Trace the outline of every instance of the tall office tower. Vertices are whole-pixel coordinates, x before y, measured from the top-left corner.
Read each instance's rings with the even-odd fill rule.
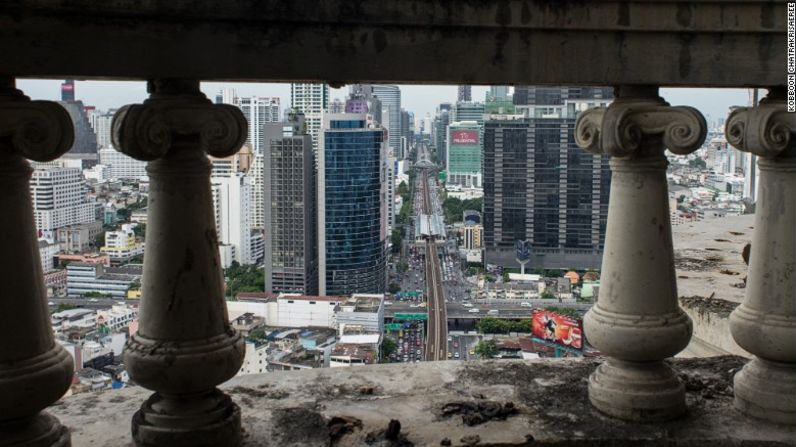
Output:
[[[475,121],[479,124],[482,125],[484,121],[484,103],[461,102],[457,102],[453,108],[451,121]]]
[[[501,100],[507,100],[509,96],[508,94],[509,86],[491,86],[489,92],[489,98],[500,101]]]
[[[264,134],[266,147],[264,152],[260,154],[254,154],[252,163],[246,175],[250,180],[251,188],[251,228],[257,230],[265,230],[265,200],[263,195],[264,187],[264,162],[268,150],[268,135]],[[265,124],[264,132],[274,123]]]
[[[351,84],[349,91],[349,99],[364,99],[367,101],[368,109],[368,113],[372,116],[374,121],[385,127],[388,125],[387,120],[383,119],[382,113],[383,109],[383,103],[374,93],[374,85],[370,84]],[[348,114],[353,112],[344,112]]]
[[[265,291],[275,293],[284,292],[314,295],[318,294],[318,267],[316,186],[315,163],[311,138],[304,130],[303,116],[294,114],[288,122],[267,125],[265,129],[268,147],[264,159],[264,188],[263,193],[266,225],[265,246]]]
[[[422,125],[422,134],[423,134],[429,137],[431,136],[433,125],[433,120],[430,115],[431,114],[425,114],[427,115],[423,118]]]
[[[263,126],[267,123],[278,122],[281,114],[280,107],[280,99],[277,97],[263,97],[254,96],[250,97],[235,97],[233,104],[240,108],[248,123],[248,127],[249,133],[246,141],[252,148],[255,153],[259,153],[263,151],[265,145],[262,132]]]
[[[219,91],[215,98],[215,104],[233,104],[235,100],[236,96],[235,90],[231,88],[224,88]]]
[[[232,155],[225,157],[219,158],[207,155],[212,167],[211,175],[218,177],[225,176],[229,176],[238,173],[248,173],[252,166],[254,155],[252,150],[246,143],[239,151]]]
[[[73,168],[49,166],[35,169],[32,175],[30,183],[30,190],[33,202],[34,216],[39,236],[54,241],[58,229],[66,226],[92,222],[95,220],[95,205],[88,200],[84,187],[85,182],[80,168]]]
[[[406,159],[408,156],[409,144],[413,139],[411,128],[411,122],[410,113],[402,108],[401,113],[401,120],[400,124],[401,128],[401,150],[400,154],[396,154],[397,158],[400,160]]]
[[[144,181],[148,180],[148,174],[146,170],[147,162],[135,159],[127,155],[112,148],[104,148],[99,151],[99,163],[109,167],[109,177],[116,180],[127,180]]]
[[[79,100],[75,100],[75,90],[74,81],[68,80],[61,85],[61,95],[62,99],[59,103],[69,114],[74,126],[74,139],[72,147],[63,157],[69,159],[79,159],[85,162],[83,167],[87,168],[96,163],[97,157],[97,138],[89,120],[88,114],[86,109],[92,109],[92,107],[87,107]]]
[[[433,126],[432,138],[436,148],[438,160],[443,164],[447,163],[447,156],[448,128],[450,121],[450,107],[445,108],[441,107],[445,104],[441,104],[434,121]],[[443,168],[447,169],[447,165],[443,165]]]
[[[563,114],[557,117],[543,118],[516,117],[485,121],[483,158],[485,262],[515,267],[515,241],[528,239],[534,249],[530,267],[561,268],[599,268],[604,241],[610,183],[610,172],[607,157],[588,154],[577,147],[574,137],[575,117]]]
[[[65,80],[61,85],[61,101],[67,102],[70,101],[75,101],[75,87],[74,80]]]
[[[560,105],[569,100],[586,100],[591,99],[597,101],[613,99],[613,89],[610,87],[549,87],[527,86],[516,86],[512,97],[514,105]]]
[[[447,182],[452,185],[458,185],[468,188],[482,188],[482,159],[481,126],[475,121],[452,122],[448,127],[448,133],[445,165],[448,171]]]
[[[401,125],[401,93],[398,85],[372,85],[372,95],[376,97],[381,101],[382,111],[382,118],[376,121],[388,130],[388,144],[394,155],[400,153]],[[387,110],[388,117],[383,116]]]
[[[216,225],[222,266],[226,269],[234,260],[241,264],[252,264],[254,260],[251,255],[250,196],[250,181],[243,173],[236,173],[228,176],[211,176],[211,184]]]
[[[346,103],[338,98],[333,99],[329,104],[328,113],[345,113],[345,107]]]
[[[349,295],[355,293],[383,293],[386,289],[387,208],[386,193],[386,147],[383,127],[373,122],[369,122],[366,114],[331,114],[324,117],[324,128],[319,149],[317,194],[318,202],[319,293],[323,295]]]
[[[111,126],[113,117],[117,109],[110,109],[105,112],[96,112],[91,115],[90,122],[96,136],[97,148],[99,150],[113,147],[111,139]]]
[[[457,102],[472,102],[472,87],[469,85],[459,85],[458,88]]]
[[[329,105],[329,88],[328,84],[303,83],[291,83],[291,107],[304,114],[308,133],[312,138],[314,151],[317,155],[317,150],[319,143],[319,138],[321,131],[323,116]]]

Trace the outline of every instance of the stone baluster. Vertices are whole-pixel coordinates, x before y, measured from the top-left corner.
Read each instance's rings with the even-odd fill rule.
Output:
[[[579,146],[590,152],[610,155],[612,175],[607,228],[602,266],[600,299],[585,316],[584,327],[589,342],[609,358],[589,377],[589,399],[595,407],[606,414],[627,420],[652,421],[674,418],[685,411],[684,387],[674,372],[662,361],[687,347],[692,331],[692,323],[678,305],[668,201],[665,148],[677,154],[687,154],[699,148],[706,136],[706,122],[698,111],[689,107],[672,107],[658,96],[658,87],[646,86],[624,87],[615,88],[616,98],[611,106],[591,109],[581,114],[576,125],[576,139]]]
[[[731,333],[738,344],[756,357],[734,376],[735,406],[741,411],[754,417],[784,424],[796,425],[796,138],[796,114],[786,112],[784,88],[772,89],[756,108],[740,108],[730,114],[725,129],[728,142],[740,150],[758,155],[758,165],[760,169],[759,186],[745,300],[730,316]]]
[[[67,112],[53,101],[32,101],[16,89],[13,79],[0,79],[0,211],[0,285],[0,390],[0,446],[70,446],[69,431],[55,418],[41,410],[61,398],[70,386],[73,373],[73,359],[54,339],[49,315],[30,192],[29,180],[32,170],[26,159],[49,161],[59,157],[71,147],[74,138],[72,122]]]
[[[123,360],[132,380],[155,392],[132,418],[133,441],[142,446],[234,446],[240,444],[240,409],[215,386],[235,376],[242,363],[244,354],[243,338],[230,326],[224,298],[224,281],[220,262],[209,178],[211,169],[207,154],[217,157],[230,156],[240,149],[247,135],[247,123],[241,112],[231,105],[213,105],[199,90],[199,82],[191,80],[157,80],[148,82],[149,98],[142,104],[124,106],[115,114],[112,124],[112,136],[115,147],[133,158],[147,161],[150,185],[139,331],[128,340]]]

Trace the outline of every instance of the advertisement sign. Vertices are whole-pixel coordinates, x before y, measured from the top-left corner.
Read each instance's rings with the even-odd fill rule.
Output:
[[[451,130],[451,144],[466,145],[477,145],[479,142],[479,132],[476,130]]]
[[[583,350],[583,337],[582,320],[575,318],[544,310],[538,309],[533,311],[532,322],[532,333],[534,337],[556,344],[579,350]]]

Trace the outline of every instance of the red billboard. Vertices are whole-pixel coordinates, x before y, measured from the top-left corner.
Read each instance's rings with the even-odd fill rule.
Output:
[[[582,320],[575,318],[544,310],[537,309],[533,311],[532,322],[532,333],[534,337],[560,345],[571,348],[581,350],[583,349],[583,337]]]
[[[451,144],[468,145],[477,145],[479,141],[479,132],[475,130],[451,130]]]

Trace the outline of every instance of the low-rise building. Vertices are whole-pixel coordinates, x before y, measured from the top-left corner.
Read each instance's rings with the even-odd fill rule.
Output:
[[[60,246],[61,251],[65,253],[82,253],[89,252],[96,248],[95,243],[96,238],[102,233],[102,222],[98,220],[90,222],[62,227],[57,230],[57,240]]]
[[[332,351],[330,359],[330,367],[346,367],[367,365],[376,363],[378,358],[378,351],[374,350],[367,345],[344,343],[338,343]]]
[[[107,231],[105,237],[105,246],[101,247],[101,252],[107,254],[110,258],[112,262],[125,262],[144,253],[144,243],[137,241],[134,229],[138,224],[124,224],[119,231]]]
[[[345,334],[347,329],[362,333],[376,333],[381,334],[384,329],[384,294],[355,294],[341,302],[335,316],[338,329],[340,335]]]
[[[96,322],[98,327],[103,327],[110,331],[115,332],[127,327],[131,321],[137,318],[138,312],[137,308],[132,308],[125,305],[114,305],[109,309],[102,309],[97,311]]]
[[[42,268],[42,272],[45,274],[55,270],[57,256],[61,247],[56,243],[52,243],[42,239],[38,241],[39,253]]]
[[[277,299],[277,321],[271,325],[282,327],[326,327],[331,328],[336,326],[335,319],[335,313],[337,306],[343,302],[344,297],[324,296],[310,296],[294,294],[281,294]]]
[[[93,264],[78,262],[71,262],[67,267],[67,295],[71,296],[102,295],[117,298],[126,298],[128,289],[136,283],[139,283],[142,275],[142,264],[130,264],[119,267],[105,267],[100,264]]]

